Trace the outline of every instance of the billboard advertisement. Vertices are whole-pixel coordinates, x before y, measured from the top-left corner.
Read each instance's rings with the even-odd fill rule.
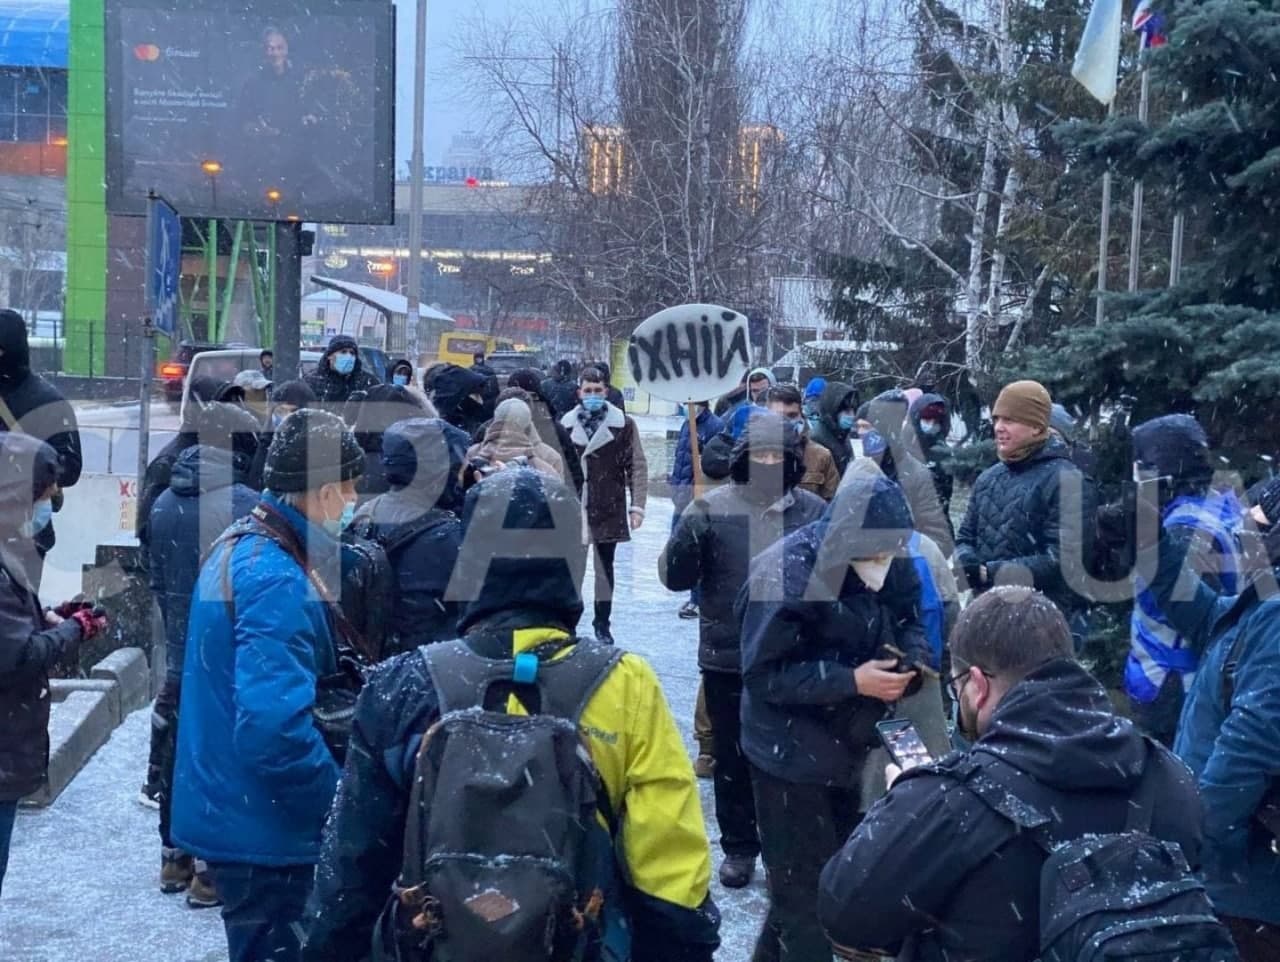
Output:
[[[391,223],[393,218],[394,11],[386,0],[193,0],[106,0],[107,143],[107,204],[111,213],[143,214],[150,190],[165,198],[184,216],[342,223]]]

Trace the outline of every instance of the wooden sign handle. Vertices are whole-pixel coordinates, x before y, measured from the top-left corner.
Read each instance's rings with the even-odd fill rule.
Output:
[[[703,478],[700,462],[700,449],[696,421],[696,413],[693,406],[696,402],[686,401],[685,406],[689,429],[692,465],[693,471],[693,494],[695,499],[700,498],[702,494]]]

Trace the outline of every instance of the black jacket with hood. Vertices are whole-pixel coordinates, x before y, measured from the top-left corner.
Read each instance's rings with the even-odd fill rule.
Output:
[[[35,492],[51,486],[60,467],[53,448],[26,435],[0,433],[0,802],[13,802],[30,794],[45,784],[49,755],[48,727],[50,710],[49,673],[53,667],[72,658],[78,650],[82,632],[77,622],[68,620],[53,628],[45,626],[42,607],[33,587],[33,578],[40,565],[33,540],[20,529],[30,516]]]
[[[82,470],[81,442],[74,410],[53,385],[31,371],[26,322],[15,311],[0,309],[0,400],[9,410],[0,414],[0,432],[10,430],[9,418],[15,419],[21,432],[48,443],[57,456],[57,482],[62,489],[77,484]],[[56,542],[52,523],[37,536],[36,543],[42,553],[47,553]]]
[[[681,516],[658,562],[658,574],[664,585],[675,592],[699,588],[699,665],[703,670],[741,673],[740,624],[733,606],[748,577],[752,559],[786,535],[819,519],[826,511],[826,501],[795,486],[804,475],[803,438],[777,415],[762,411],[751,420],[735,447],[731,470],[733,481],[694,500]],[[781,485],[773,489],[750,476],[750,454],[753,446],[774,449],[784,447],[784,473]]]
[[[952,419],[951,409],[947,400],[939,394],[925,393],[911,404],[909,412],[910,423],[919,446],[922,459],[931,474],[937,495],[945,512],[949,515],[954,486],[951,461],[951,450],[947,440],[951,431]],[[926,433],[920,425],[926,411],[932,416],[928,419],[938,423],[937,431]]]
[[[841,851],[823,870],[818,914],[831,939],[840,946],[875,950],[915,962],[959,962],[963,960],[1031,961],[1039,952],[1040,872],[1045,856],[1031,836],[976,796],[963,779],[999,778],[998,785],[1015,784],[1020,800],[1057,819],[1054,834],[1065,839],[1122,831],[1138,784],[1146,776],[1157,780],[1151,835],[1180,844],[1192,867],[1199,861],[1200,805],[1191,773],[1166,750],[1150,745],[1129,721],[1116,715],[1102,686],[1073,660],[1059,659],[1043,665],[1014,686],[997,706],[989,729],[967,753],[954,752],[936,764],[907,772],[872,808]]]
[[[883,477],[848,478],[820,520],[798,530],[766,550],[754,562],[735,609],[742,623],[742,749],[752,764],[780,780],[853,790],[874,737],[873,725],[888,709],[881,701],[858,695],[853,671],[891,644],[917,661],[927,661],[929,648],[919,611],[920,584],[910,557],[894,557],[881,590],[872,592],[851,568],[851,561],[903,550],[912,532],[911,514],[899,487]]]
[[[427,388],[439,417],[473,437],[477,428],[492,416],[492,407],[478,400],[472,395],[483,396],[486,385],[485,378],[473,370],[451,364],[447,364],[431,373]]]
[[[886,441],[888,447],[876,460],[886,476],[900,485],[911,509],[916,529],[933,540],[947,557],[954,551],[955,533],[951,520],[937,493],[932,475],[923,462],[914,431],[909,430],[908,405],[904,393],[896,390],[883,393],[870,401],[865,407],[865,416]]]
[[[818,422],[811,425],[809,436],[811,440],[827,448],[831,453],[837,470],[842,477],[853,456],[853,450],[850,441],[853,429],[846,430],[840,427],[838,417],[840,410],[856,408],[858,396],[856,389],[841,381],[829,381],[818,399]]]
[[[318,406],[339,415],[343,414],[343,407],[355,392],[366,392],[381,383],[373,373],[364,370],[356,339],[346,335],[337,335],[332,338],[318,366],[305,380],[316,396]],[[356,358],[353,370],[349,375],[342,375],[332,369],[330,362],[332,355],[344,349],[355,352]]]
[[[358,443],[365,454],[364,471],[356,483],[356,489],[362,501],[391,490],[384,472],[382,461],[382,448],[384,435],[393,424],[406,419],[424,417],[426,413],[417,395],[404,386],[382,384],[372,388],[361,402],[354,418],[348,419]]]

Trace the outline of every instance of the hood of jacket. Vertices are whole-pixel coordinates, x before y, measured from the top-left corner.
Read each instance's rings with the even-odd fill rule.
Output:
[[[30,372],[30,357],[26,322],[17,312],[4,308],[0,313],[0,379],[0,383],[21,380]]]
[[[1087,790],[1120,790],[1132,787],[1144,771],[1147,749],[1145,741],[1133,724],[1117,715],[1101,684],[1073,659],[1056,659],[1035,670],[1011,689],[994,711],[990,728],[976,743],[973,750],[992,753],[1044,784],[1062,791],[1076,793]]]
[[[441,419],[417,417],[399,421],[388,428],[382,439],[381,460],[388,483],[397,489],[405,489],[421,496],[424,507],[438,506],[452,509],[461,507],[461,483],[458,477],[470,445],[470,439],[466,434]]]
[[[883,554],[902,554],[913,532],[914,523],[910,508],[900,486],[880,474],[860,473],[847,475],[820,522],[822,539],[820,566],[824,571],[843,568],[854,560],[871,558]]]
[[[457,629],[463,634],[476,625],[511,612],[536,613],[540,623],[574,629],[584,610],[581,592],[586,560],[581,529],[581,507],[572,490],[559,481],[529,468],[507,468],[481,481],[468,491],[463,512],[463,549],[459,555],[456,583],[467,586],[470,597],[465,600]]]
[[[1154,468],[1160,477],[1169,479],[1174,485],[1204,486],[1212,479],[1213,471],[1210,459],[1208,438],[1202,426],[1189,414],[1172,414],[1149,420],[1134,428],[1132,436],[1132,453],[1135,461]]]
[[[744,485],[750,482],[750,458],[753,451],[769,451],[781,453],[784,459],[783,483],[782,490],[777,492],[777,497],[793,489],[803,477],[805,472],[803,436],[794,429],[789,421],[766,409],[756,408],[748,419],[732,450],[730,458],[730,475],[736,485]]]
[[[252,463],[252,454],[246,457],[244,453],[232,453],[222,448],[207,444],[200,444],[188,448],[180,454],[171,471],[169,487],[178,497],[195,497],[240,483],[244,483]]]
[[[404,386],[381,384],[371,388],[361,402],[352,430],[361,446],[367,452],[380,452],[384,434],[391,426],[399,421],[423,415],[424,411],[416,395]]]
[[[56,453],[50,446],[26,434],[3,431],[0,435],[0,535],[11,534],[30,517],[35,495],[48,489],[57,479],[58,462]]]
[[[441,417],[448,417],[456,413],[465,398],[473,394],[482,394],[487,384],[486,378],[472,369],[463,368],[457,365],[448,364],[433,373],[430,385],[431,397]]]
[[[858,395],[856,389],[846,383],[838,381],[829,381],[819,397],[818,406],[819,414],[830,430],[837,432],[841,432],[838,422],[838,414],[841,409],[856,407]]]
[[[362,362],[357,341],[349,335],[335,335],[330,341],[321,359],[319,370],[327,376],[335,378],[347,378],[354,377],[362,371]],[[332,355],[344,349],[349,349],[355,353],[355,365],[350,375],[341,375],[334,371],[329,362]]]
[[[950,433],[952,424],[952,415],[949,403],[942,395],[927,393],[921,396],[911,404],[909,414],[910,422],[922,439],[937,440],[945,440]],[[937,434],[928,436],[920,432],[920,423],[923,413],[928,409],[936,409],[940,407],[940,416],[936,418],[941,423],[941,429]]]
[[[907,422],[910,405],[904,392],[896,389],[883,392],[866,403],[865,409],[858,412],[859,416],[871,422],[877,432],[892,445],[901,437]]]

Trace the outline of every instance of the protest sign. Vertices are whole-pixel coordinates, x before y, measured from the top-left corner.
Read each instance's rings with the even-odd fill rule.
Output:
[[[747,317],[737,312],[709,304],[691,304],[668,308],[650,317],[638,326],[628,342],[628,361],[635,384],[655,397],[674,402],[703,401],[725,394],[737,387],[750,367],[750,343]]]

